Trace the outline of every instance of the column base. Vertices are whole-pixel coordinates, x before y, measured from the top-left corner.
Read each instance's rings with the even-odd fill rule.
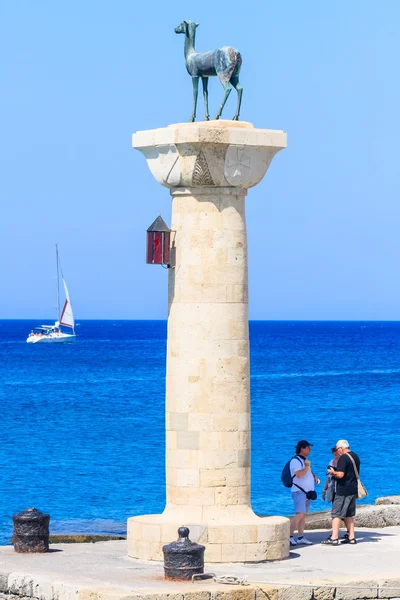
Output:
[[[226,509],[225,514],[206,522],[191,521],[185,518],[183,506],[179,515],[166,511],[162,514],[136,516],[128,519],[128,556],[142,560],[163,561],[162,546],[176,540],[178,536],[177,531],[179,527],[184,526],[190,527],[190,540],[206,546],[205,555],[205,563],[232,563],[259,562],[281,560],[289,556],[289,519],[277,516],[267,517],[258,517],[251,509],[246,508],[241,515],[237,513],[233,515]]]

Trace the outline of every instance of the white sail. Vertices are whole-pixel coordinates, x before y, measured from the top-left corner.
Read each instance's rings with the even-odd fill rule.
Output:
[[[62,278],[64,287],[66,298],[62,313],[60,319],[60,324],[69,327],[74,328],[74,318],[71,304],[67,286],[65,280]]]

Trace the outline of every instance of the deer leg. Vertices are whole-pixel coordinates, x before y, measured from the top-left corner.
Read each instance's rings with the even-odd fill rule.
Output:
[[[237,76],[233,76],[230,81],[230,82],[235,89],[236,89],[238,96],[237,109],[235,114],[233,118],[233,120],[239,120],[239,116],[240,112],[241,104],[243,89],[239,82],[239,80]]]
[[[199,77],[192,77],[193,89],[193,106],[192,115],[189,121],[190,122],[194,122],[196,118],[196,112],[198,93],[198,89]]]
[[[210,120],[210,118],[208,106],[208,77],[202,77],[203,93],[205,108],[205,120]]]
[[[222,103],[214,119],[217,120],[219,119],[222,113],[224,106],[231,91],[230,83],[228,82],[221,82],[223,86],[225,91]]]

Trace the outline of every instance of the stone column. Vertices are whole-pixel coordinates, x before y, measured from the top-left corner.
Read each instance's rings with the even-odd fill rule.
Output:
[[[173,125],[164,129],[138,132],[133,137],[133,146],[144,154],[156,180],[170,189],[172,197],[172,242],[174,262],[169,273],[169,300],[166,411],[166,466],[167,504],[163,514],[133,517],[128,520],[128,555],[140,559],[162,560],[162,545],[175,539],[177,527],[184,525],[191,529],[190,538],[206,545],[205,562],[242,562],[284,558],[289,552],[289,525],[287,519],[280,517],[259,518],[250,507],[250,412],[247,249],[245,214],[245,200],[248,188],[257,184],[265,174],[274,155],[286,145],[286,136],[282,131],[258,130],[248,123],[229,121],[205,122]]]

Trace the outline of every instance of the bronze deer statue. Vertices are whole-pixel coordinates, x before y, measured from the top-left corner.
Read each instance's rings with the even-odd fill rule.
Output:
[[[208,77],[217,76],[224,88],[224,96],[220,107],[214,119],[219,119],[225,104],[233,86],[238,93],[237,110],[232,120],[239,120],[240,109],[243,89],[239,82],[239,74],[242,62],[242,58],[239,52],[235,49],[228,46],[224,46],[213,51],[198,53],[195,50],[195,40],[196,28],[200,25],[190,20],[185,20],[175,29],[175,33],[180,33],[185,34],[185,42],[184,49],[186,69],[192,78],[193,86],[193,109],[190,122],[194,122],[196,118],[196,111],[197,103],[199,78],[201,77],[202,81],[205,107],[205,121],[210,119],[208,107]]]

